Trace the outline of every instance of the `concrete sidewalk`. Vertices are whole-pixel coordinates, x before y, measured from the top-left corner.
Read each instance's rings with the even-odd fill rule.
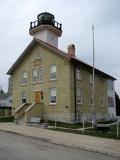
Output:
[[[52,143],[66,146],[83,149],[85,150],[97,152],[110,155],[117,157],[120,157],[120,140],[116,140],[104,138],[94,137],[85,135],[81,135],[69,133],[54,131],[45,129],[41,127],[36,127],[21,125],[16,125],[13,123],[0,123],[0,131],[3,131],[17,134],[34,138]]]

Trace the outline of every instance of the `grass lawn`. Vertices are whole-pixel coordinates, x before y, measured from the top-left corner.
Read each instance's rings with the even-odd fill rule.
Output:
[[[80,134],[94,136],[99,137],[106,138],[119,139],[120,141],[120,135],[119,138],[116,137],[118,136],[114,133],[106,132],[97,131],[93,130],[94,131],[85,130],[84,133],[82,131],[70,129],[57,128],[55,129],[49,129],[51,130],[65,132],[69,133]]]
[[[5,117],[0,117],[0,123],[3,122],[1,123],[6,122],[14,122],[14,116],[3,116]]]

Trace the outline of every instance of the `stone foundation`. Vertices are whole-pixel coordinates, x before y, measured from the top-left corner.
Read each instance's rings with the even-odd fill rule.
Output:
[[[53,120],[54,122],[56,118],[57,121],[64,122],[69,122],[69,123],[74,121],[75,119],[75,114],[73,113],[64,113],[60,114],[56,113],[57,114],[43,114],[43,118],[49,120]]]
[[[55,121],[55,119],[58,121],[62,122],[66,122],[70,123],[75,121],[75,114],[73,113],[65,113],[61,114],[55,113],[57,114],[43,114],[43,119],[51,120]],[[96,122],[107,121],[108,119],[108,114],[106,114],[103,116],[100,114],[95,114],[95,120]],[[91,114],[91,113],[85,113],[82,115],[82,119],[83,117],[89,120],[90,121],[92,121]]]

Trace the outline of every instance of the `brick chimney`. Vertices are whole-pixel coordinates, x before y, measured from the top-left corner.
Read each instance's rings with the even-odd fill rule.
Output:
[[[68,54],[73,55],[71,56],[75,56],[75,45],[73,44],[69,45],[68,46]]]

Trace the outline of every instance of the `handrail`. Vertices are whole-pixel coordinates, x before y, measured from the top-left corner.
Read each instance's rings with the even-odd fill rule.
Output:
[[[32,29],[38,26],[43,25],[51,25],[60,30],[61,32],[62,30],[62,24],[59,23],[54,20],[52,20],[49,18],[46,19],[42,18],[40,19],[39,19],[33,22],[30,22],[30,29]]]

